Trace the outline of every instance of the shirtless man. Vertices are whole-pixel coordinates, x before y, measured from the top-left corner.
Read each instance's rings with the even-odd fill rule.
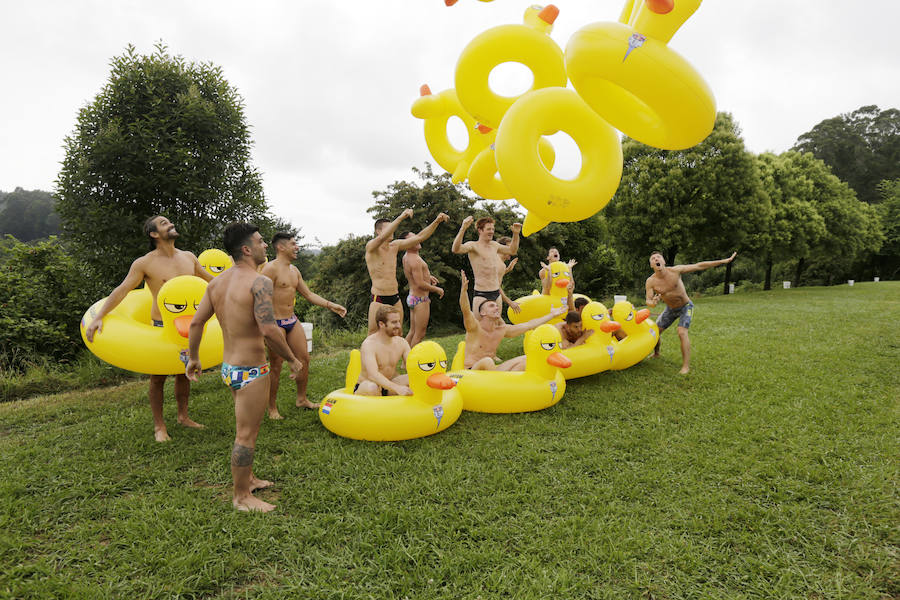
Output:
[[[152,325],[162,327],[162,317],[157,304],[157,295],[160,288],[166,281],[180,275],[194,275],[209,281],[213,278],[201,265],[193,253],[175,248],[174,243],[179,235],[174,225],[165,216],[153,216],[145,222],[143,229],[149,240],[151,251],[133,262],[124,280],[112,291],[96,316],[86,328],[86,337],[91,343],[97,333],[102,335],[103,318],[119,304],[129,292],[144,282],[152,294],[151,315]],[[163,392],[166,375],[150,375],[148,396],[154,423],[154,435],[157,442],[170,441],[163,415]],[[185,427],[200,428],[204,427],[188,417],[188,401],[190,390],[190,383],[184,375],[175,375],[175,394],[177,406],[177,422]]]
[[[696,264],[667,266],[663,255],[655,250],[649,257],[650,266],[655,271],[646,281],[646,302],[649,307],[655,307],[661,299],[666,304],[666,308],[657,320],[660,336],[678,318],[677,332],[680,339],[683,364],[680,373],[685,374],[689,373],[690,353],[690,342],[688,332],[692,318],[693,304],[687,295],[681,278],[681,274],[704,270],[729,263],[735,259],[736,251],[727,259],[700,262]],[[657,358],[660,354],[660,340],[656,345],[653,356]]]
[[[495,301],[502,313],[502,301],[497,303],[501,293],[501,282],[507,268],[502,256],[515,256],[518,250],[520,233],[522,225],[516,222],[512,226],[513,237],[509,245],[502,245],[492,239],[495,231],[493,218],[483,217],[476,222],[478,241],[462,242],[466,230],[473,221],[473,217],[469,216],[464,219],[452,245],[452,252],[456,254],[467,254],[474,274],[473,309],[477,315],[482,302]]]
[[[402,314],[402,305],[399,294],[399,287],[396,276],[397,253],[401,250],[406,250],[428,239],[440,223],[449,220],[449,216],[441,212],[434,221],[414,236],[404,239],[394,240],[393,235],[403,220],[413,216],[413,209],[406,209],[393,221],[378,219],[375,223],[375,237],[366,244],[365,257],[367,268],[372,282],[371,291],[371,299],[368,312],[368,332],[372,335],[378,328],[375,318],[376,311],[382,306],[393,306]]]
[[[266,407],[270,380],[268,376],[269,366],[266,362],[266,345],[288,362],[293,380],[307,367],[291,351],[283,331],[275,322],[272,280],[258,273],[257,268],[265,259],[266,246],[256,226],[246,223],[232,223],[224,230],[224,247],[234,260],[234,265],[210,283],[191,322],[189,336],[189,359],[184,373],[193,381],[198,381],[202,367],[198,356],[204,325],[215,313],[221,326],[224,340],[224,351],[221,375],[223,382],[230,387],[235,408],[236,435],[231,456],[231,468],[233,479],[233,505],[237,510],[269,512],[274,509],[274,505],[255,498],[252,491],[271,486],[273,482],[257,479],[252,470],[257,435]]]
[[[432,292],[437,293],[439,298],[443,297],[444,291],[441,287],[437,286],[438,280],[432,276],[426,262],[420,257],[421,243],[417,243],[414,247],[408,248],[402,259],[403,270],[409,285],[409,293],[406,299],[406,303],[410,310],[410,326],[406,340],[411,348],[424,339],[430,317],[430,299],[428,295]],[[401,237],[405,240],[416,235],[412,232],[407,232]]]
[[[505,269],[500,276],[500,298],[512,309],[514,313],[519,313],[521,309],[518,303],[508,297],[505,293],[502,286],[502,280],[504,276],[513,270],[518,261],[518,257],[514,257],[511,255],[500,255],[501,259],[504,263]],[[508,245],[512,242],[512,238],[508,236],[505,236],[498,238],[498,242],[502,245]]]
[[[592,330],[584,330],[580,312],[576,310],[572,310],[567,313],[564,321],[556,324],[555,327],[560,331],[562,339],[561,348],[565,349],[581,345],[595,332]]]
[[[402,313],[390,306],[380,306],[376,312],[377,331],[366,338],[360,348],[362,368],[359,379],[353,392],[360,395],[381,396],[393,395],[410,396],[412,392],[408,385],[408,375],[397,375],[397,364],[401,359],[405,363],[411,347],[402,336]]]
[[[471,310],[468,297],[468,280],[465,272],[461,270],[461,286],[459,302],[466,331],[464,364],[467,369],[482,370],[521,371],[526,367],[526,356],[519,356],[495,365],[494,357],[502,339],[509,337],[515,337],[543,324],[564,313],[566,309],[562,307],[554,307],[548,315],[515,325],[510,325],[504,322],[500,315],[500,305],[493,300],[486,300],[479,305],[479,312],[477,316]]]
[[[324,299],[310,290],[298,269],[291,262],[297,258],[299,248],[293,235],[279,232],[273,236],[272,243],[276,251],[276,258],[263,264],[261,273],[272,280],[274,289],[273,301],[276,323],[284,330],[287,342],[294,354],[305,364],[309,363],[307,339],[304,331],[293,311],[297,291],[310,303],[327,308],[343,318],[347,312],[345,307]],[[277,408],[277,396],[283,359],[273,351],[270,355],[270,367],[271,377],[269,394],[268,415],[270,419],[283,419]],[[296,407],[316,409],[320,406],[307,399],[308,370],[304,370],[296,379],[297,390]]]
[[[539,278],[542,284],[542,294],[549,295],[552,279],[549,275],[549,265],[554,262],[560,261],[560,255],[557,248],[551,247],[548,251],[546,262],[541,262],[541,268],[539,272]],[[569,268],[570,272],[569,277],[570,281],[574,281],[573,267],[578,264],[576,260],[570,259],[566,264]]]

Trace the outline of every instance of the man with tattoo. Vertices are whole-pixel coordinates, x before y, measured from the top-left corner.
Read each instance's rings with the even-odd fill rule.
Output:
[[[163,327],[162,317],[157,304],[158,291],[166,281],[180,275],[194,275],[209,281],[213,278],[201,265],[193,253],[175,248],[175,241],[179,235],[175,226],[165,216],[153,216],[144,223],[144,233],[149,238],[150,252],[134,261],[122,283],[112,291],[96,316],[86,328],[86,338],[92,342],[96,334],[102,335],[103,318],[121,302],[129,292],[143,282],[152,294],[151,312],[150,316],[153,326]],[[163,416],[163,394],[166,375],[150,375],[148,396],[154,423],[154,433],[157,443],[171,440]],[[188,416],[188,401],[190,390],[190,382],[183,374],[175,375],[174,387],[177,406],[177,421],[182,427],[203,428],[201,424],[194,421]]]
[[[438,280],[432,276],[427,264],[420,255],[421,243],[417,243],[414,247],[408,248],[403,257],[402,262],[403,269],[409,286],[409,291],[406,302],[410,310],[410,324],[406,341],[411,348],[424,339],[430,317],[430,293],[435,292],[441,299],[445,291],[437,285]],[[414,236],[414,232],[406,232],[401,239],[407,239]]]
[[[393,240],[393,235],[402,221],[413,216],[413,209],[406,209],[393,221],[378,219],[375,223],[375,237],[366,244],[365,260],[372,283],[371,290],[371,298],[368,314],[368,332],[372,335],[378,328],[374,315],[382,305],[394,307],[400,312],[402,322],[402,305],[399,294],[399,287],[396,275],[397,255],[400,250],[406,250],[430,238],[439,224],[450,219],[448,215],[441,213],[426,227],[417,234],[405,239]]]
[[[472,309],[478,315],[482,302],[491,301],[498,304],[498,310],[502,311],[501,290],[502,279],[507,267],[503,259],[504,256],[516,256],[518,249],[521,224],[517,223],[512,224],[513,240],[507,245],[502,245],[492,239],[495,231],[493,218],[483,217],[476,222],[478,241],[463,242],[465,231],[473,223],[473,217],[469,216],[464,219],[452,245],[452,253],[457,254],[467,254],[474,274]]]
[[[257,269],[265,260],[266,245],[256,226],[246,223],[232,223],[224,230],[224,247],[234,260],[234,265],[209,284],[190,326],[189,339],[190,359],[186,366],[186,376],[196,382],[202,369],[198,356],[205,323],[215,314],[221,326],[224,340],[224,351],[221,375],[223,382],[230,387],[235,407],[236,436],[231,457],[231,468],[233,479],[233,506],[239,510],[269,512],[276,506],[253,497],[252,491],[271,486],[272,482],[259,479],[253,474],[252,467],[257,435],[267,404],[269,388],[269,366],[266,362],[266,345],[288,362],[293,380],[307,367],[292,352],[283,331],[275,322],[272,280],[258,273]]]
[[[346,308],[323,298],[309,289],[300,272],[291,262],[297,258],[299,248],[293,235],[280,232],[273,235],[272,244],[276,250],[277,255],[275,259],[264,264],[261,273],[272,280],[274,291],[273,302],[277,325],[285,331],[287,341],[293,353],[306,365],[309,361],[308,347],[305,332],[293,310],[297,291],[313,305],[325,307],[342,317],[346,315]],[[277,408],[277,395],[283,359],[275,351],[269,354],[271,376],[268,409],[268,416],[272,419],[282,419]],[[296,379],[297,391],[295,407],[317,409],[319,404],[310,402],[307,397],[308,371],[304,370]]]

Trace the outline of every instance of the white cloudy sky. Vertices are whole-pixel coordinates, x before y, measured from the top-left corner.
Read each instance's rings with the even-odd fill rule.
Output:
[[[275,212],[302,228],[305,239],[332,243],[350,233],[369,233],[372,221],[364,211],[371,203],[371,192],[412,176],[410,168],[430,160],[420,124],[408,111],[423,82],[436,92],[452,86],[455,63],[461,49],[478,33],[494,25],[519,22],[529,0],[461,1],[447,8],[442,0],[319,0],[195,0],[30,0],[26,2],[0,1],[0,82],[0,189],[52,189],[62,157],[63,138],[74,129],[78,109],[94,97],[108,77],[110,57],[121,54],[128,43],[149,54],[158,39],[189,60],[216,62],[243,96],[255,143],[253,161],[263,174],[267,197]],[[900,0],[707,0],[669,44],[695,66],[714,91],[719,109],[731,112],[741,126],[749,150],[784,152],[817,122],[867,104],[900,108]],[[616,20],[624,0],[557,0],[561,12],[551,36],[563,47],[577,29],[592,22]],[[572,165],[560,164],[553,172],[572,173]],[[512,69],[506,85],[519,83]]]

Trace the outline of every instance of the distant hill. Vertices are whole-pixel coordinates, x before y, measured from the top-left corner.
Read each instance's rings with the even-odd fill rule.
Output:
[[[0,192],[0,237],[10,233],[19,240],[25,242],[60,234],[60,220],[55,211],[55,200],[50,192],[39,190],[25,190],[18,186],[13,192]]]

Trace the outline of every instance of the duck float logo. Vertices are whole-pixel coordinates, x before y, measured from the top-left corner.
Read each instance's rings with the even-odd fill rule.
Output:
[[[333,399],[332,400],[328,400],[323,403],[321,410],[322,414],[329,415],[334,405],[337,401]]]
[[[613,345],[608,345],[606,348],[607,351],[611,361],[613,358],[615,353],[615,349]]]
[[[633,33],[628,41],[628,48],[621,62],[625,62],[629,55],[632,51],[639,48],[643,45],[646,40],[646,36],[638,33]]]
[[[555,381],[550,381],[549,384],[550,389],[552,394],[551,398],[555,400],[555,395],[557,391],[557,382]]]
[[[433,413],[437,421],[436,429],[440,427],[440,422],[444,414],[444,409],[442,405],[437,405],[433,407]]]

